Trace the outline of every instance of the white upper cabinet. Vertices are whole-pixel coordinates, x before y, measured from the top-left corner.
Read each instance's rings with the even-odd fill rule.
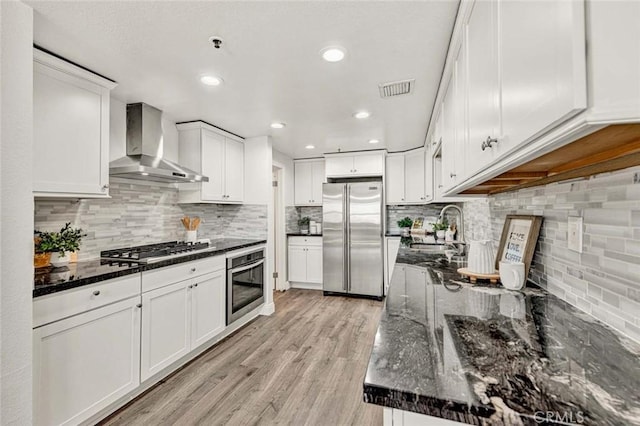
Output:
[[[473,6],[472,12],[467,23],[464,28],[464,36],[462,53],[467,55],[468,66],[467,71],[466,91],[468,140],[466,152],[467,157],[474,160],[467,162],[468,167],[464,172],[460,172],[458,177],[462,179],[473,174],[493,160],[493,151],[488,145],[495,145],[501,132],[499,103],[500,97],[498,76],[497,37],[498,28],[497,17],[497,3],[492,1],[476,1]],[[465,93],[461,91],[456,99],[460,102],[464,102]],[[456,125],[453,121],[447,125]]]
[[[179,163],[208,177],[208,182],[185,184],[181,184],[179,188],[179,203],[203,203],[236,204],[242,203],[244,198],[244,143],[240,138],[202,122],[201,121],[177,124],[179,135]]]
[[[529,0],[516,2],[506,1],[498,2],[499,29],[500,87],[502,122],[502,140],[498,142],[497,149],[503,154],[581,111],[587,107],[584,2],[580,1],[541,1]]]
[[[542,141],[551,130],[571,120],[587,108],[587,74],[585,48],[585,5],[583,1],[566,1],[558,0],[542,1],[526,0],[522,1],[480,0],[463,2],[456,22],[434,115],[430,124],[429,141],[437,144],[442,140],[442,181],[444,196],[456,194],[500,173],[512,164],[535,158],[553,145],[569,142],[559,139]],[[572,125],[568,125],[567,132],[577,133]]]
[[[33,101],[34,124],[33,163],[33,190],[35,196],[46,197],[62,197],[99,198],[108,197],[109,169],[109,134],[110,92],[117,84],[40,50],[34,48]]]
[[[397,153],[395,154],[389,154],[386,158],[386,169],[385,182],[386,200],[387,204],[397,204],[405,202],[405,159],[403,153]]]
[[[365,176],[382,176],[384,173],[384,151],[371,151],[367,152],[338,154],[329,154],[325,155],[325,168],[327,177],[342,177]]]
[[[325,176],[325,160],[296,160],[294,166],[294,202],[296,206],[322,206],[322,184],[326,181]]]
[[[425,152],[423,148],[421,148],[402,153],[389,154],[386,158],[386,172],[385,176],[386,194],[386,204],[422,204],[428,202],[431,198],[431,185],[426,189],[427,181],[432,182],[426,179]]]

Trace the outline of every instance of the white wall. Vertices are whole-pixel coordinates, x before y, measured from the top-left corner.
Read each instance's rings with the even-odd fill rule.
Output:
[[[110,162],[126,155],[126,103],[119,100],[111,96],[110,103]],[[178,143],[178,132],[173,119],[169,116],[163,113],[162,122],[164,142],[164,158],[177,163],[179,162],[178,154],[179,150]]]
[[[271,184],[272,180],[272,142],[270,136],[262,136],[258,137],[245,139],[245,189],[244,204],[259,204],[268,206],[268,218],[267,261],[267,271],[265,305],[264,314],[272,313],[274,308],[272,295],[273,291],[272,286],[273,263],[274,243],[272,233],[272,227],[274,210]]]
[[[32,326],[33,244],[33,207],[32,186],[33,104],[32,100],[33,70],[33,10],[21,2],[10,2],[0,1],[0,8],[0,247],[0,424],[28,425],[32,423]]]
[[[294,166],[293,159],[285,154],[280,152],[274,149],[272,155],[273,163],[283,166],[284,172],[284,179],[283,186],[284,190],[285,206],[294,206]]]

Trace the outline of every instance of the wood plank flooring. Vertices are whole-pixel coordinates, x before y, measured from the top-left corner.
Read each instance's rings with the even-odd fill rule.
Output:
[[[223,341],[170,377],[101,423],[105,425],[376,425],[382,425],[382,408],[362,402],[362,384],[382,306],[381,302],[371,300],[339,297],[324,297],[320,291],[292,289],[284,293],[275,293],[276,313],[269,317],[260,317],[234,335]]]

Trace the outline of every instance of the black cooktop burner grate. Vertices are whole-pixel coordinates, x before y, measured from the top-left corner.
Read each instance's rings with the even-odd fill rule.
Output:
[[[209,243],[189,243],[181,241],[172,241],[163,243],[107,250],[101,252],[101,258],[106,259],[126,261],[142,261],[149,258],[165,257],[175,255],[201,250],[209,248]]]

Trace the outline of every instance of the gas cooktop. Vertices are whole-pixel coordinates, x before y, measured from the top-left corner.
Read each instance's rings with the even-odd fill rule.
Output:
[[[179,241],[168,242],[131,247],[108,250],[101,252],[101,259],[119,262],[144,263],[145,264],[157,262],[198,253],[216,250],[215,247],[206,242],[194,243]]]

